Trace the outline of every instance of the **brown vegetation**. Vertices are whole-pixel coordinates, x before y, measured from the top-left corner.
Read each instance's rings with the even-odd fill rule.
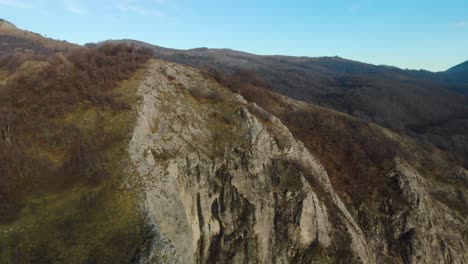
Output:
[[[399,200],[399,190],[392,187],[387,176],[395,167],[394,160],[398,157],[409,163],[424,177],[431,178],[441,184],[448,184],[454,180],[446,176],[454,173],[441,164],[456,164],[457,160],[452,160],[450,156],[429,145],[418,142],[409,138],[400,137],[395,134],[395,138],[388,137],[381,127],[354,117],[327,109],[311,105],[294,106],[287,103],[288,99],[282,97],[276,93],[257,77],[250,73],[239,72],[233,73],[220,72],[211,70],[213,77],[232,90],[241,94],[249,101],[255,103],[280,119],[289,129],[297,139],[301,140],[311,153],[317,157],[327,172],[334,188],[344,201],[353,205],[357,208],[362,204],[374,203],[390,198]],[[456,209],[460,207],[456,198],[452,197],[455,202],[450,202],[449,207]],[[254,112],[260,119],[263,117]],[[460,186],[467,186],[462,182]]]
[[[49,59],[46,67],[36,75],[15,74],[15,78],[10,78],[0,92],[0,183],[0,222],[8,222],[14,220],[28,195],[48,190],[53,191],[63,190],[76,184],[98,185],[107,175],[101,164],[104,160],[96,153],[113,139],[96,130],[91,136],[80,130],[76,125],[64,123],[64,118],[79,106],[85,109],[91,107],[105,108],[114,111],[125,110],[130,108],[113,90],[117,83],[132,76],[137,69],[150,58],[150,52],[123,44],[121,45],[105,45],[92,49],[77,49],[65,56],[55,56]],[[1,68],[10,67],[11,60],[2,60]]]
[[[361,202],[371,197],[374,193],[383,191],[385,174],[393,167],[393,159],[396,154],[396,146],[368,124],[338,115],[333,115],[327,112],[298,111],[285,113],[281,119],[294,135],[302,141],[312,153],[318,157],[326,169],[334,187],[339,193],[346,194],[355,202]]]
[[[205,89],[201,87],[192,87],[188,89],[188,90],[191,96],[199,101],[216,102],[221,102],[224,100],[223,96],[219,91],[215,90],[211,90]]]
[[[213,49],[173,50],[153,46],[153,51],[159,58],[208,70],[213,73],[234,90],[240,90],[234,86],[236,82],[241,85],[249,83],[264,87],[288,97],[350,114],[363,120],[368,120],[444,150],[468,169],[468,126],[459,124],[468,122],[468,105],[466,73],[462,71],[454,75],[443,73],[432,73],[425,71],[404,70],[393,67],[372,65],[335,57],[308,58],[304,57],[272,56],[262,56],[230,50]],[[459,66],[462,70],[466,63]],[[241,75],[243,80],[238,81]]]
[[[334,187],[339,193],[344,194],[348,201],[360,202],[371,197],[373,193],[382,191],[385,173],[392,168],[393,160],[397,151],[397,146],[378,131],[371,124],[325,109],[312,107],[305,109],[296,110],[286,105],[279,95],[271,91],[263,80],[250,73],[244,72],[237,72],[232,74],[215,71],[211,71],[217,80],[235,92],[239,93],[250,102],[254,102],[261,107],[280,118],[289,129],[320,161],[327,171]]]
[[[15,37],[23,41],[27,41],[31,43],[35,43],[35,45],[41,46],[41,49],[46,49],[50,51],[57,52],[67,52],[71,50],[81,48],[78,45],[70,43],[66,41],[62,41],[48,38],[36,33],[25,30],[20,29],[15,26],[7,21],[0,21],[0,39],[4,39],[8,37]]]

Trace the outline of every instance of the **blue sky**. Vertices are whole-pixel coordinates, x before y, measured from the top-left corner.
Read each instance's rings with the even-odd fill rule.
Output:
[[[230,48],[258,54],[276,54],[306,56],[336,56],[377,64],[383,64],[413,69],[444,70],[468,59],[468,0],[313,0],[305,1],[291,0],[287,1],[265,0],[200,0],[196,1],[182,0],[0,0],[0,17],[8,20],[22,28],[51,37],[81,44],[109,39],[131,38],[166,47],[186,49],[195,47]]]

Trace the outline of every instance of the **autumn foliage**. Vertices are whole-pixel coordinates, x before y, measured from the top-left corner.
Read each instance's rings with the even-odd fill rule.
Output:
[[[350,201],[360,201],[370,198],[375,191],[381,191],[384,186],[384,176],[393,167],[393,160],[398,150],[396,145],[388,139],[379,131],[369,123],[324,109],[313,107],[309,109],[294,109],[285,104],[281,97],[272,90],[265,81],[251,73],[242,71],[230,73],[214,70],[210,70],[214,78],[235,92],[240,94],[249,101],[254,103],[278,117],[298,139],[302,141],[312,154],[316,156],[324,166],[334,187],[339,193],[347,195]]]
[[[58,191],[77,184],[99,184],[106,176],[106,172],[101,165],[102,161],[98,154],[99,148],[108,143],[104,139],[103,132],[97,131],[92,135],[85,135],[76,125],[63,123],[64,118],[78,107],[86,108],[95,107],[112,111],[124,111],[131,107],[120,98],[114,89],[120,81],[130,78],[151,56],[150,52],[127,44],[110,45],[106,44],[90,49],[82,48],[65,55],[58,55],[48,58],[46,66],[38,73],[33,75],[17,72],[0,88],[0,183],[0,222],[7,222],[15,219],[24,202],[25,197],[41,191]],[[13,57],[2,59],[0,69],[14,70],[18,68]],[[59,161],[52,159],[53,155],[59,155]]]

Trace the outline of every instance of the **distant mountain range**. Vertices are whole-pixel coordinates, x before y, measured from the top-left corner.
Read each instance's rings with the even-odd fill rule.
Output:
[[[112,40],[102,42],[104,43],[117,43],[122,42],[131,43],[152,49],[159,56],[194,65],[212,64],[220,65],[225,68],[265,71],[264,67],[273,67],[272,71],[279,70],[290,71],[294,71],[315,77],[327,75],[339,75],[360,76],[371,75],[381,78],[385,78],[397,81],[413,81],[425,83],[430,82],[445,89],[453,90],[464,93],[468,93],[468,89],[464,87],[460,90],[460,84],[454,84],[450,82],[450,73],[462,73],[466,71],[468,61],[455,66],[444,72],[432,72],[425,70],[405,70],[397,67],[384,65],[374,65],[346,59],[339,57],[300,57],[273,55],[257,55],[229,49],[219,49],[197,48],[186,50],[170,49],[134,40]],[[468,75],[459,75],[461,81],[468,82]],[[317,85],[317,79],[313,81],[308,89],[314,89]],[[92,46],[97,44],[87,44]],[[325,89],[321,86],[320,90]]]

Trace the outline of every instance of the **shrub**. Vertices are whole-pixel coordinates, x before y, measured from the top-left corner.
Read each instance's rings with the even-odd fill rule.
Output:
[[[204,99],[205,97],[205,93],[201,87],[192,87],[188,89],[191,96],[200,101]]]
[[[199,101],[205,100],[213,102],[220,102],[224,100],[223,96],[222,95],[219,91],[215,90],[205,90],[204,88],[200,87],[193,87],[188,89],[190,94],[196,99]]]

